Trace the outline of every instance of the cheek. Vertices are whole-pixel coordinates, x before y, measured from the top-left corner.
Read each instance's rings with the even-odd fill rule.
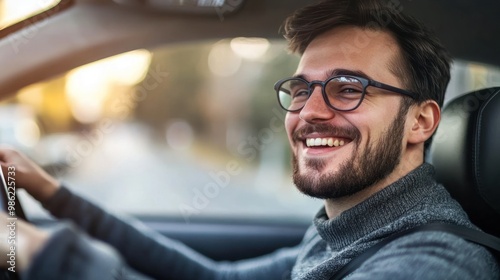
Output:
[[[285,120],[285,126],[287,134],[288,137],[291,144],[292,144],[292,135],[297,126],[298,123],[300,119],[299,120],[299,115],[296,113],[292,113],[288,112],[286,115]]]
[[[374,114],[364,113],[362,114],[355,114],[351,115],[347,118],[348,125],[354,129],[358,132],[358,138],[355,146],[358,151],[360,150],[364,151],[368,145],[372,145],[374,141],[378,141],[378,138],[384,129],[385,129],[386,123],[379,118],[381,117]]]

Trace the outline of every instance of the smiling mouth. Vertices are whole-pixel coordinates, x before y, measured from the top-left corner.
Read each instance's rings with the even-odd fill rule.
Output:
[[[338,149],[354,141],[357,143],[359,139],[360,135],[359,131],[353,127],[344,127],[334,126],[327,124],[309,124],[294,131],[291,138],[297,143],[302,143],[302,147],[307,148],[311,152],[313,150],[317,150],[315,153]]]
[[[343,146],[349,142],[343,139],[331,138],[332,137],[328,138],[307,138],[305,139],[305,143],[307,147],[336,147]]]

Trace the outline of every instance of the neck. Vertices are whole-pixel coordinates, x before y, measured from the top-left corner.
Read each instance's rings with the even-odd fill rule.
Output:
[[[332,219],[338,216],[343,212],[351,208],[365,200],[377,192],[383,189],[384,187],[390,184],[382,184],[382,180],[381,182],[366,188],[356,193],[351,195],[338,198],[326,199],[325,202],[325,207],[326,213],[329,219]],[[383,180],[384,182],[387,180]]]
[[[325,207],[326,213],[329,219],[335,218],[345,211],[355,206],[368,198],[374,194],[395,182],[419,166],[423,163],[423,156],[419,156],[421,157],[418,159],[414,157],[412,161],[410,158],[402,158],[397,167],[388,176],[374,184],[352,195],[338,198],[326,199],[325,202]]]

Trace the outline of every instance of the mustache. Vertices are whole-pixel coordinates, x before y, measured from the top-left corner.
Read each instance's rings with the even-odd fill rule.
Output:
[[[292,139],[295,141],[299,141],[303,140],[305,135],[309,134],[314,133],[328,134],[337,136],[351,139],[356,142],[358,142],[360,138],[361,134],[357,128],[353,127],[344,127],[334,126],[329,124],[323,123],[317,124],[309,124],[302,127],[296,130],[292,134]]]

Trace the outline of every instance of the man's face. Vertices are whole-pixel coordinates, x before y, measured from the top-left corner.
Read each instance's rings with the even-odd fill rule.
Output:
[[[288,113],[286,119],[286,127],[293,154],[294,181],[300,191],[311,196],[321,198],[337,198],[353,194],[361,190],[374,185],[392,173],[400,162],[403,147],[406,112],[399,110],[402,96],[372,87],[367,87],[367,93],[362,103],[356,110],[348,112],[339,112],[328,107],[323,99],[320,86],[316,86],[311,96],[302,110],[295,113]],[[387,33],[361,29],[356,27],[341,27],[328,32],[314,39],[303,54],[296,73],[309,81],[316,80],[325,80],[336,73],[345,71],[362,72],[371,79],[401,88],[400,79],[388,69],[397,57],[398,48],[394,39]]]

